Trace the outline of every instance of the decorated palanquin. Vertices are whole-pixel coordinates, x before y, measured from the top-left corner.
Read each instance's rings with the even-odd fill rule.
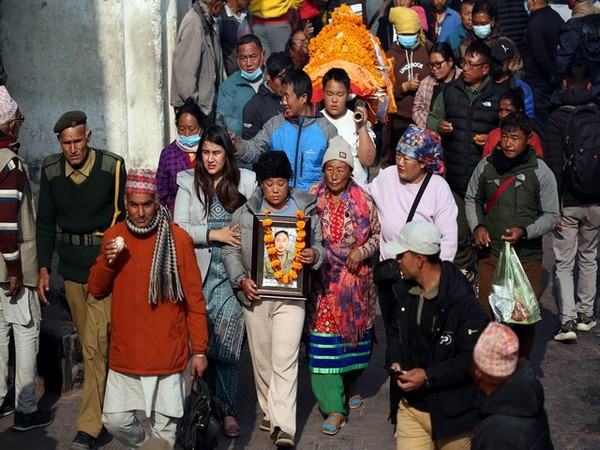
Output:
[[[368,102],[369,120],[374,123],[378,120],[385,121],[387,113],[396,112],[396,107],[393,92],[394,79],[393,68],[393,61],[388,59],[382,49],[378,38],[371,33],[362,22],[362,17],[354,13],[345,3],[332,13],[332,19],[309,44],[309,62],[304,69],[311,78],[313,89],[312,102],[321,101],[323,97],[322,78],[330,68],[343,68],[348,74],[351,81],[351,92]]]

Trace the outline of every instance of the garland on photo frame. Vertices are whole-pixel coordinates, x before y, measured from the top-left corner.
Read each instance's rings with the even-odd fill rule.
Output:
[[[297,219],[296,224],[296,238],[294,246],[294,257],[291,268],[287,274],[282,269],[281,262],[277,256],[277,250],[275,246],[275,241],[272,230],[272,226],[273,222],[271,218],[266,218],[261,222],[264,230],[264,240],[271,267],[274,272],[274,278],[280,283],[289,284],[298,278],[298,274],[303,268],[301,251],[306,247],[306,233],[305,229],[306,225],[305,216],[303,212],[299,210],[294,214]],[[268,209],[262,212],[266,215],[272,214]]]

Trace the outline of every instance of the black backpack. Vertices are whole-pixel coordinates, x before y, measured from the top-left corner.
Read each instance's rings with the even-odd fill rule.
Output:
[[[176,448],[186,450],[197,450],[212,449],[218,446],[218,436],[220,432],[220,415],[216,406],[212,398],[207,384],[198,375],[194,375],[191,391],[185,401],[184,410],[184,415],[180,419],[177,425],[176,434]]]
[[[560,109],[570,110],[570,114],[563,137],[564,141],[564,153],[565,163],[563,177],[565,184],[572,194],[589,197],[600,197],[600,109],[597,104],[591,104],[576,106],[564,106]]]

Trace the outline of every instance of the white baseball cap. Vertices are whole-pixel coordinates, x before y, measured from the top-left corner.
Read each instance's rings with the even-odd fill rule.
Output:
[[[384,248],[385,252],[391,255],[397,255],[409,251],[424,255],[433,255],[440,252],[440,245],[442,236],[440,231],[437,226],[429,222],[412,221],[406,224],[402,229],[398,238],[385,244]]]

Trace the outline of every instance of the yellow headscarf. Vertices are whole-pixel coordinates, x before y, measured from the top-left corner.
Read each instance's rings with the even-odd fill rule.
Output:
[[[390,9],[389,18],[390,22],[394,25],[395,30],[397,34],[418,34],[418,41],[422,46],[425,42],[425,36],[422,30],[421,22],[418,13],[411,8],[401,7],[394,7]]]

